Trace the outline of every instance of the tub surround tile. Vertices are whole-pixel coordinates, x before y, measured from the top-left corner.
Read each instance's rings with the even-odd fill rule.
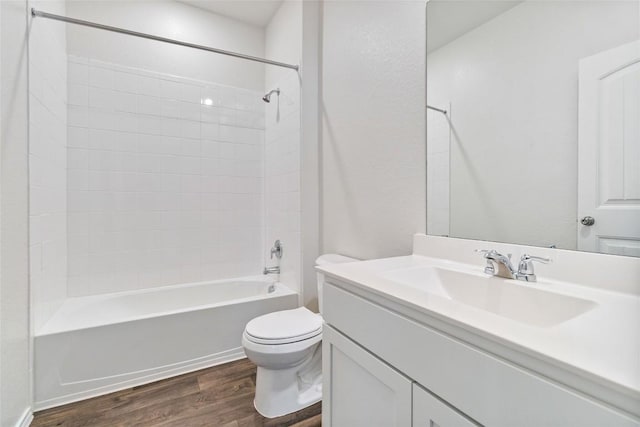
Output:
[[[78,227],[69,220],[69,265],[75,266],[70,271],[68,289],[70,297],[158,286],[198,280],[214,280],[227,277],[259,274],[263,263],[263,232],[262,203],[264,188],[264,105],[261,100],[263,93],[198,81],[69,55],[68,62],[68,111],[67,184],[68,209],[74,216],[87,215],[94,220],[82,232],[84,239],[78,239]],[[123,274],[112,265],[114,259],[122,259],[124,254],[138,261]],[[157,246],[181,254],[186,250],[193,255],[186,261],[183,256],[168,257],[158,251]],[[207,256],[226,251],[241,260]],[[110,268],[97,268],[108,262]],[[83,243],[88,238],[89,248]]]
[[[266,254],[276,239],[280,239],[285,245],[286,256],[281,260],[281,281],[294,289],[301,289],[301,249],[300,158],[300,85],[296,75],[291,73],[282,73],[268,79],[267,87],[272,88],[278,87],[281,91],[279,96],[271,99],[276,101],[265,105],[265,113],[264,175],[266,222]],[[253,153],[243,152],[249,162]]]

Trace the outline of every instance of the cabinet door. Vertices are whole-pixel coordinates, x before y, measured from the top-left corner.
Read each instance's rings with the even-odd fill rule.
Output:
[[[457,411],[425,390],[421,387],[414,383],[413,390],[413,427],[475,427],[480,426],[468,418]]]
[[[411,427],[412,384],[410,380],[334,329],[325,325],[323,332],[323,427]]]

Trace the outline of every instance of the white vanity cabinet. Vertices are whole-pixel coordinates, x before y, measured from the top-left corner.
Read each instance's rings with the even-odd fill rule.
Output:
[[[637,419],[600,401],[467,343],[432,326],[428,316],[408,315],[402,307],[382,296],[370,293],[364,288],[331,277],[323,288],[325,328],[323,332],[323,427],[330,427],[406,427],[469,427],[479,425],[495,427],[557,426],[638,427],[640,423]]]
[[[324,378],[323,425],[353,427],[475,427],[479,425],[430,393],[426,390],[328,325],[323,332],[323,370],[326,374]]]
[[[326,326],[323,331],[323,370],[324,374],[323,395],[323,425],[354,427],[411,427],[412,389],[412,381],[398,372],[332,328]]]

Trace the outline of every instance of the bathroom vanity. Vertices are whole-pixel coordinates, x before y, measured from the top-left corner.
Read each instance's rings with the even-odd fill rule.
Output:
[[[318,269],[325,276],[323,350],[323,426],[343,427],[370,426],[640,426],[640,261],[636,259],[494,243],[418,235],[414,241],[414,255],[331,266]],[[553,258],[552,264],[537,267],[537,283],[493,277],[483,272],[484,261],[473,249],[494,249],[519,256],[525,253]]]

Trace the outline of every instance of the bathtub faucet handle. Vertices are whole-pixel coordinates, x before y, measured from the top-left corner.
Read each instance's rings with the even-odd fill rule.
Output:
[[[270,257],[272,260],[274,255],[275,255],[277,259],[281,259],[283,255],[283,247],[281,242],[279,239],[274,242],[274,246],[271,248],[270,253]]]

